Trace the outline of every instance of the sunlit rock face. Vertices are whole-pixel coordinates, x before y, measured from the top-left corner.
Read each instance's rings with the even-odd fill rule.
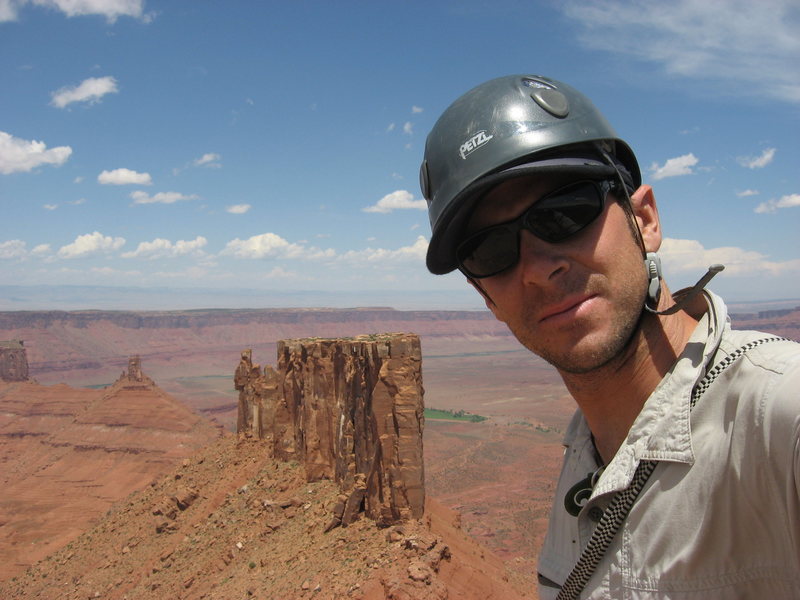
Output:
[[[387,524],[422,516],[425,497],[422,438],[424,414],[420,340],[416,334],[382,334],[343,339],[290,339],[277,342],[277,369],[253,364],[250,352],[245,350],[235,374],[235,387],[240,391],[238,425],[239,433],[264,439],[275,457],[304,464],[308,481],[332,479],[338,482],[347,496],[340,519],[345,526],[363,512],[372,519]]]

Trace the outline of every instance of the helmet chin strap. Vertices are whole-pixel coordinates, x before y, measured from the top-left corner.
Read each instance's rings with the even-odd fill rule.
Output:
[[[631,216],[640,246],[645,255],[644,264],[648,277],[648,289],[643,309],[652,314],[659,315],[671,315],[676,313],[687,305],[699,294],[713,277],[726,268],[721,264],[714,264],[708,267],[707,273],[672,306],[659,312],[657,308],[661,293],[661,285],[662,273],[660,257],[654,252],[647,252],[644,245],[644,241],[636,219]],[[615,161],[599,141],[595,146],[607,163],[615,169],[629,207],[633,206],[631,195],[635,191],[629,188],[629,184],[633,186],[633,181],[628,181],[630,177],[626,178],[620,168],[619,161]]]
[[[661,260],[655,252],[647,252],[644,261],[644,265],[648,275],[648,289],[644,307],[647,312],[657,315],[670,315],[677,312],[689,304],[693,298],[699,294],[713,277],[724,269],[724,265],[718,264],[711,265],[704,276],[674,304],[665,310],[658,311],[649,304],[657,307],[661,292]]]

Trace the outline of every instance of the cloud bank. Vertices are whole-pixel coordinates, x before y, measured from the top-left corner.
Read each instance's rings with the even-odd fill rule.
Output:
[[[174,243],[166,239],[158,238],[148,242],[141,242],[134,251],[121,254],[123,258],[145,258],[150,260],[183,256],[191,254],[202,255],[202,248],[207,245],[207,239],[202,236],[198,236],[193,240],[179,240]]]
[[[17,138],[8,133],[0,131],[0,174],[10,174],[16,172],[28,172],[41,165],[52,165],[59,166],[65,163],[72,154],[72,148],[68,146],[60,146],[48,150],[45,142]]]
[[[18,19],[20,10],[27,5],[31,4],[37,6],[59,11],[70,17],[93,15],[104,16],[109,23],[114,23],[119,17],[126,16],[135,18],[147,22],[152,20],[152,14],[144,14],[144,0],[1,0],[0,5],[0,22],[13,21]]]
[[[658,0],[600,0],[589,3],[582,0],[566,0],[557,6],[582,29],[579,39],[588,47],[630,56],[657,65],[669,76],[719,83],[732,94],[750,93],[792,103],[800,103],[800,81],[797,76],[797,66],[800,62],[800,46],[797,42],[797,33],[800,29],[800,15],[796,0],[732,0],[705,2],[694,0],[677,0],[669,2]]]
[[[99,232],[95,232],[78,236],[73,242],[60,248],[57,253],[58,257],[66,259],[82,258],[98,254],[108,253],[117,250],[123,246],[126,240],[121,237],[115,237],[105,236]]]

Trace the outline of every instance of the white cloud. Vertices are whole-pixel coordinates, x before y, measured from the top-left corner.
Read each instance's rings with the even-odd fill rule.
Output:
[[[723,247],[707,249],[699,241],[691,240],[665,238],[659,251],[665,268],[673,272],[689,271],[699,273],[704,273],[708,266],[717,263],[725,265],[724,275],[730,276],[765,275],[776,276],[792,272],[800,272],[800,260],[796,259],[782,262],[770,261],[764,254],[735,247]]]
[[[0,242],[0,259],[25,259],[31,257],[38,257],[36,258],[46,257],[51,251],[50,244],[40,244],[34,247],[32,250],[28,251],[26,242],[19,240],[8,240],[10,241]]]
[[[395,129],[396,125],[394,122],[393,122],[388,125],[386,130],[387,132],[391,132]]]
[[[800,206],[800,194],[792,194],[783,196],[779,200],[772,199],[766,202],[759,204],[753,211],[760,214],[767,213],[774,213],[777,209],[797,207]]]
[[[347,252],[341,256],[342,260],[348,262],[375,264],[373,263],[382,264],[404,262],[424,263],[425,258],[428,246],[428,242],[424,236],[418,236],[415,242],[410,246],[401,247],[397,249],[393,250],[378,248],[369,248],[358,251],[351,251]]]
[[[58,205],[54,204],[44,204],[43,207],[44,208],[47,210],[52,211],[56,210],[58,207]]]
[[[743,166],[752,169],[762,168],[772,162],[776,152],[776,148],[768,148],[763,151],[761,155],[756,157],[740,157],[737,161]]]
[[[324,250],[314,247],[307,247],[301,244],[291,243],[275,233],[268,232],[263,234],[256,235],[244,240],[237,238],[227,243],[220,255],[231,255],[237,258],[255,259],[272,258],[281,258],[311,260],[329,259],[334,258],[336,254],[333,249]]]
[[[193,240],[179,240],[174,243],[166,239],[158,238],[150,242],[141,242],[138,246],[136,250],[122,254],[122,258],[144,258],[151,259],[169,258],[194,254],[198,255],[203,253],[201,249],[207,245],[207,239],[202,236],[198,236]]]
[[[724,84],[730,94],[752,93],[794,103],[800,102],[800,82],[797,77],[797,66],[800,62],[800,46],[797,42],[797,32],[800,28],[800,15],[796,0],[734,0],[707,2],[692,0],[677,0],[666,2],[659,0],[606,0],[588,3],[582,0],[565,0],[557,6],[582,27],[581,40],[587,46],[626,55],[661,66],[668,75]]]
[[[139,19],[147,23],[153,19],[152,14],[145,14],[143,10],[144,6],[144,0],[0,0],[0,22],[17,20],[19,11],[25,4],[30,4],[60,11],[69,17],[89,15],[97,15],[104,16],[111,23],[121,16],[127,16]]]
[[[51,104],[59,108],[63,108],[74,102],[87,102],[91,104],[97,103],[106,94],[118,92],[117,82],[115,78],[110,76],[98,78],[88,78],[76,86],[66,86],[52,93],[52,99]]]
[[[413,133],[413,124],[410,122],[406,122],[403,126],[403,132],[408,135],[412,135]]]
[[[669,177],[693,174],[692,168],[698,163],[698,159],[691,152],[689,154],[669,159],[661,166],[654,162],[650,168],[653,180],[659,180]]]
[[[266,272],[263,276],[264,279],[273,280],[295,280],[300,279],[299,275],[296,272],[288,271],[279,266],[276,266],[267,273]]]
[[[125,168],[119,168],[111,171],[105,170],[98,175],[97,180],[100,184],[109,185],[128,185],[132,184],[139,185],[152,185],[152,180],[149,173],[141,173]]]
[[[18,17],[18,10],[20,5],[17,0],[0,0],[0,22],[16,21]]]
[[[74,180],[73,182],[77,184],[82,183],[84,178],[81,176],[77,176]]]
[[[237,238],[227,243],[226,248],[220,253],[224,255],[232,255],[238,258],[273,258],[282,255],[291,244],[288,241],[274,233],[265,233],[259,235],[253,236],[245,240]]]
[[[48,164],[59,166],[66,162],[72,153],[71,146],[60,146],[48,150],[45,143],[40,141],[30,141],[15,137],[0,130],[0,174],[10,174],[16,172],[28,172],[41,165]]]
[[[383,197],[374,205],[361,209],[365,212],[376,213],[390,213],[395,210],[409,209],[424,210],[428,207],[425,200],[414,200],[412,194],[405,190],[397,190]]]
[[[95,232],[78,236],[73,243],[64,246],[59,249],[57,254],[59,258],[71,259],[84,257],[96,254],[107,253],[117,250],[125,244],[125,239],[121,237],[115,237],[105,236],[96,231]]]
[[[180,201],[197,199],[198,195],[186,195],[176,192],[159,192],[151,196],[143,191],[135,191],[130,193],[130,197],[134,200],[134,204],[151,204],[155,203],[170,204]]]
[[[10,241],[0,242],[0,259],[8,259],[23,258],[27,255],[26,244],[23,240],[8,240]]]
[[[411,110],[412,114],[417,114],[422,113],[424,109],[418,106],[414,105]]]
[[[756,190],[751,189],[747,189],[735,194],[739,197],[748,197],[757,195],[760,193]]]
[[[248,212],[251,208],[251,204],[236,204],[238,205],[233,205],[226,207],[226,212],[233,214],[244,214]]]
[[[192,164],[199,167],[215,168],[219,168],[222,166],[219,161],[221,160],[221,155],[214,153],[206,153],[201,157],[194,160]]]

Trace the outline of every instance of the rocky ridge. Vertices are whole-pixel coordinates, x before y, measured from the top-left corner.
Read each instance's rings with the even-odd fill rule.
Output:
[[[64,385],[44,386],[32,381],[0,383],[0,483],[4,492],[0,495],[0,578],[10,577],[64,545],[91,526],[113,503],[148,484],[154,476],[164,473],[181,460],[220,436],[220,429],[194,413],[158,388],[141,370],[141,364],[135,356],[114,385],[103,389],[77,389]]]
[[[184,461],[175,470],[119,503],[93,528],[22,575],[0,584],[0,597],[12,599],[36,598],[181,599],[257,598],[288,599],[317,598],[321,600],[345,598],[411,600],[511,600],[531,596],[522,583],[509,576],[501,562],[460,530],[458,516],[428,499],[425,518],[381,529],[366,518],[326,533],[326,524],[339,492],[334,481],[308,482],[299,464],[268,459],[264,441],[226,436]]]
[[[163,311],[26,311],[0,312],[0,339],[25,339],[32,374],[44,381],[62,381],[62,375],[75,371],[96,372],[110,365],[124,365],[129,355],[138,354],[149,365],[157,361],[215,361],[222,365],[243,348],[251,347],[259,352],[272,353],[278,340],[316,336],[330,338],[351,336],[374,331],[414,331],[422,336],[483,335],[508,335],[507,330],[486,311],[401,311],[387,308],[321,309],[262,309]],[[156,378],[161,381],[163,375],[156,373]]]

